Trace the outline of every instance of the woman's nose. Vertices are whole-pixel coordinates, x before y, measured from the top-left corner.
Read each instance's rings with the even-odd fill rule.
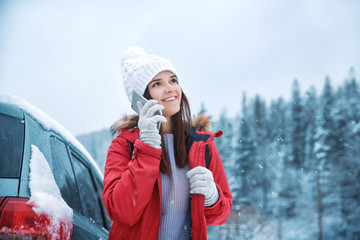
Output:
[[[175,89],[173,85],[169,84],[167,84],[166,89],[167,92],[170,92],[174,90]]]

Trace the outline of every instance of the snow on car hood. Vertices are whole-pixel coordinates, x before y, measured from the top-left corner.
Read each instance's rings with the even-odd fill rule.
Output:
[[[29,185],[31,196],[28,204],[33,206],[33,211],[39,216],[44,215],[50,220],[49,226],[47,229],[51,234],[53,239],[60,239],[60,231],[66,233],[65,239],[71,239],[71,235],[73,227],[73,211],[67,204],[62,197],[59,189],[56,183],[50,167],[47,161],[41,151],[35,145],[31,145],[30,173],[29,176],[30,180]],[[63,227],[63,229],[59,228]]]
[[[45,113],[39,109],[20,98],[16,96],[10,94],[4,93],[0,93],[0,102],[8,103],[9,104],[18,107],[31,116],[46,130],[52,130],[58,133],[63,136],[66,140],[72,144],[78,149],[91,161],[101,178],[103,180],[103,174],[96,162],[89,153],[79,141],[67,130],[60,124]]]

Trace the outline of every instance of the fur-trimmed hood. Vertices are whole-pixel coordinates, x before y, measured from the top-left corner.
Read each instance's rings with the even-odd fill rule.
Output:
[[[111,131],[114,137],[115,136],[119,135],[124,129],[131,129],[135,127],[137,125],[139,117],[137,114],[127,115],[125,114],[111,126]],[[211,131],[211,116],[208,115],[204,113],[201,113],[192,120],[192,126],[197,130],[206,132]]]

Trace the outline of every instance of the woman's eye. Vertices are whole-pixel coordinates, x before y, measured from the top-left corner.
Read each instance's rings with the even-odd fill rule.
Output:
[[[174,78],[175,79],[171,79],[171,82],[174,83],[178,83],[178,80]]]
[[[153,87],[155,87],[159,85],[161,84],[157,83],[159,82],[155,83],[154,82]]]

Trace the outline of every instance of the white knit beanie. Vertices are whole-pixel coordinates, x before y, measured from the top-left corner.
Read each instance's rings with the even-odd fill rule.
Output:
[[[133,90],[136,90],[139,94],[143,95],[148,85],[153,78],[158,74],[163,71],[167,70],[172,72],[176,75],[176,70],[169,60],[161,57],[152,55],[148,55],[142,48],[136,47],[131,47],[125,51],[122,57],[122,73],[125,91],[130,102],[132,101]]]

